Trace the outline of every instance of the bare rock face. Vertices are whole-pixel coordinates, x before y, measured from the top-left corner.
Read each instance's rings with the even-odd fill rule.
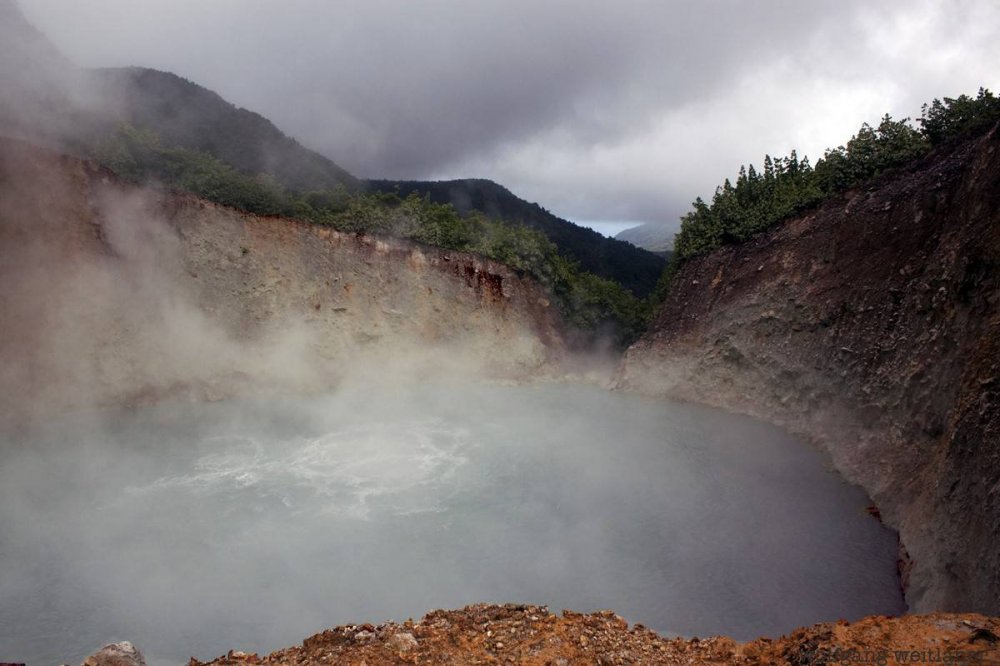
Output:
[[[402,653],[408,652],[418,647],[418,643],[412,633],[406,632],[399,632],[391,636],[387,639],[386,644],[389,648]]]
[[[722,248],[683,266],[651,331],[628,351],[619,372],[619,385],[648,393],[699,401],[773,421],[824,446],[843,475],[867,489],[887,523],[899,530],[903,547],[900,566],[911,610],[954,610],[1000,613],[1000,159],[1000,128],[984,136],[941,148],[920,163],[828,201],[817,210],[785,222],[742,245]]]
[[[131,643],[124,641],[105,646],[83,661],[82,666],[146,666],[142,653]]]
[[[189,196],[127,185],[95,165],[9,139],[0,139],[0,312],[0,392],[12,398],[0,404],[0,419],[36,416],[72,407],[223,398],[244,390],[321,391],[353,379],[456,373],[514,378],[543,374],[557,365],[564,350],[562,323],[541,286],[503,265],[475,255],[446,251],[396,239],[350,234],[289,219],[251,215]]]

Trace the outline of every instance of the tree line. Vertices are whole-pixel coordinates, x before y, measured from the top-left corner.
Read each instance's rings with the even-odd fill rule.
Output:
[[[794,150],[786,157],[765,156],[763,168],[741,166],[735,185],[728,179],[717,188],[710,204],[699,197],[692,204],[693,208],[681,218],[681,229],[675,240],[676,258],[668,268],[658,290],[662,294],[669,279],[681,263],[726,244],[742,242],[764,229],[794,214],[812,207],[833,195],[867,181],[889,170],[897,168],[925,155],[934,147],[953,139],[984,131],[1000,121],[1000,99],[981,87],[977,96],[937,99],[923,106],[918,128],[911,125],[908,119],[894,120],[887,113],[875,127],[866,123],[846,144],[826,151],[813,167],[806,156],[800,159]]]

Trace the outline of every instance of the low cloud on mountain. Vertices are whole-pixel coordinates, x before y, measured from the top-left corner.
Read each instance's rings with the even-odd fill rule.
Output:
[[[884,112],[913,117],[934,95],[972,93],[981,85],[1000,87],[993,63],[1000,61],[1000,6],[988,1],[893,3],[831,3],[623,2],[464,2],[448,0],[414,3],[403,0],[328,2],[175,1],[67,3],[63,0],[24,0],[24,13],[77,63],[89,66],[141,65],[174,71],[274,120],[282,128],[362,177],[402,178],[487,177],[574,221],[628,220],[673,224],[695,196],[710,196],[715,185],[735,173],[740,164],[794,148],[815,158],[824,148],[845,141],[863,121],[875,122]]]

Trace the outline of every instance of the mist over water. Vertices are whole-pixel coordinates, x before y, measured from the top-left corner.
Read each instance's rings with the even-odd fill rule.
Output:
[[[583,386],[498,387],[442,384],[296,399],[249,400],[74,415],[33,430],[3,433],[0,461],[0,658],[35,663],[76,663],[109,640],[132,640],[156,663],[217,656],[231,648],[269,652],[336,624],[417,617],[432,609],[478,602],[525,602],[586,611],[607,608],[663,632],[703,636],[722,632],[743,640],[815,622],[904,611],[895,574],[895,536],[865,514],[866,496],[828,470],[821,454],[766,424],[704,408],[648,400]]]

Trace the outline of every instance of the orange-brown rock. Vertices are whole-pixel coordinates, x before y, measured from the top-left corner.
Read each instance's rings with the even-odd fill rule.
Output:
[[[394,664],[522,664],[528,666],[680,664],[909,664],[941,663],[1000,664],[1000,619],[976,615],[939,614],[897,617],[870,617],[851,624],[843,622],[814,625],[777,638],[762,638],[742,644],[723,637],[665,638],[639,624],[631,626],[612,612],[551,614],[546,607],[510,605],[499,606],[477,605],[454,611],[433,611],[417,622],[341,626],[307,638],[301,646],[279,650],[265,657],[234,651],[207,663],[191,659],[190,666],[237,666],[243,664],[305,666],[323,664],[378,666]]]

